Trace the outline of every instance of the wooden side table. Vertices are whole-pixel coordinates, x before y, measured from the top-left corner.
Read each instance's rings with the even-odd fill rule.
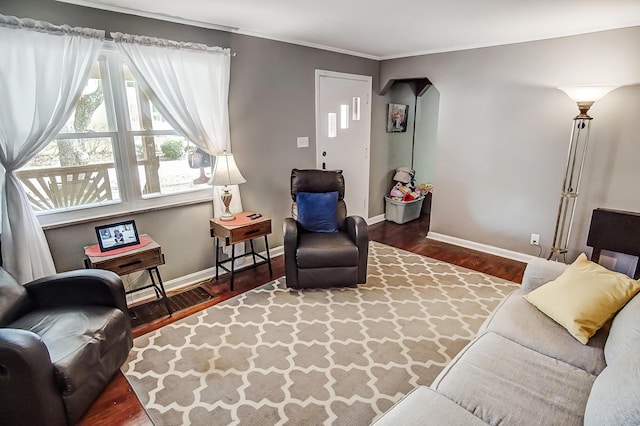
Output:
[[[91,256],[87,255],[84,260],[85,266],[87,268],[111,270],[119,275],[124,275],[135,272],[146,270],[150,276],[151,284],[131,290],[126,291],[126,295],[132,293],[149,288],[153,288],[157,298],[162,298],[169,314],[172,314],[158,267],[165,263],[164,256],[161,251],[161,246],[146,234],[142,234],[141,239],[144,237],[151,239],[150,243],[143,246],[111,255],[103,256]]]
[[[231,221],[223,221],[218,218],[210,219],[210,235],[216,239],[215,266],[216,264],[216,280],[218,280],[218,268],[222,268],[226,271],[231,273],[230,290],[233,291],[234,278],[235,272],[234,265],[234,261],[239,258],[252,255],[254,267],[264,264],[268,264],[270,276],[273,277],[267,236],[271,233],[271,219],[263,216],[253,220],[248,217],[253,212],[243,212],[237,214],[235,219]],[[220,239],[223,239],[226,246],[232,245],[232,252],[230,258],[222,261],[219,260]],[[256,252],[254,248],[253,240],[260,237],[264,237],[266,252],[266,257]],[[240,243],[246,241],[250,242],[251,251],[238,256],[235,255],[235,244]],[[222,264],[230,262],[230,269]],[[256,262],[256,258],[263,259],[259,262]]]

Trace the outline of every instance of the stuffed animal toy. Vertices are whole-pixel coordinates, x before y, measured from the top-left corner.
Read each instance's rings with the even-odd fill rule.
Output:
[[[405,192],[403,192],[401,188],[404,186],[402,184],[398,182],[391,190],[390,192],[390,196],[392,197],[401,199],[404,196]]]
[[[411,201],[413,201],[421,197],[420,196],[420,195],[414,192],[409,192],[403,195],[402,201],[406,202]]]
[[[426,195],[427,193],[433,189],[433,184],[427,183],[422,183],[418,185],[419,190],[422,195]]]

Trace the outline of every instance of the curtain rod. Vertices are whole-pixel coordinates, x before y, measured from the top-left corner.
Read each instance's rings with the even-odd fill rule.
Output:
[[[115,47],[115,43],[113,38],[109,35],[110,36],[105,35],[104,40],[109,43],[114,43],[113,46],[114,49]],[[238,55],[238,53],[236,52],[230,52],[230,56],[233,57],[239,56]],[[222,48],[225,49],[227,48]]]

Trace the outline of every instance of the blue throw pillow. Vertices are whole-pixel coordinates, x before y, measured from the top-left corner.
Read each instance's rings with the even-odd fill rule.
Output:
[[[321,193],[298,192],[296,196],[297,210],[298,216],[297,220],[301,225],[305,229],[312,232],[337,232],[337,213],[338,191]]]

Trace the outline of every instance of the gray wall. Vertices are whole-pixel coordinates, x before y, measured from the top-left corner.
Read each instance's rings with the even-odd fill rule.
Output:
[[[378,162],[376,146],[383,141],[384,133],[376,132],[376,113],[384,103],[383,98],[376,96],[378,62],[275,41],[233,34],[231,49],[239,55],[232,60],[230,96],[230,120],[232,147],[239,166],[248,182],[240,187],[245,209],[260,211],[275,219],[273,240],[280,246],[282,239],[282,218],[289,216],[291,207],[290,188],[290,173],[292,168],[315,168],[315,69],[319,69],[373,76],[373,88],[371,154],[370,174],[373,182],[381,172],[381,168],[372,166]],[[297,136],[308,136],[310,143],[308,148],[296,148]]]
[[[290,212],[289,177],[291,168],[315,168],[315,69],[319,69],[373,76],[374,93],[377,85],[379,62],[362,58],[268,40],[93,9],[47,0],[4,0],[0,6],[1,14],[48,21],[54,24],[65,24],[187,41],[198,42],[230,48],[238,55],[232,58],[229,107],[232,146],[238,165],[247,181],[240,187],[244,209],[258,211],[273,218],[273,233],[269,239],[270,247],[282,245],[282,221]],[[214,242],[209,235],[209,220],[212,216],[211,202],[132,215],[140,231],[150,234],[162,245],[167,264],[160,268],[164,279],[168,280],[214,266]],[[83,246],[95,243],[94,226],[108,221],[100,220],[45,231],[58,271],[82,267]],[[370,175],[373,182],[380,181],[386,172],[386,156],[381,153],[380,146],[385,146],[384,122],[376,119],[386,105],[383,99],[374,94],[372,108],[373,114]],[[372,185],[370,198],[372,215],[383,213],[383,194],[379,185]],[[296,136],[310,136],[310,148],[296,149]]]
[[[418,98],[416,129],[416,138],[414,150],[414,168],[416,171],[416,183],[432,183],[435,175],[437,136],[439,108],[440,97],[437,88],[431,85],[423,95]]]
[[[580,250],[586,250],[586,235],[592,209],[598,207],[639,211],[640,207],[638,192],[640,147],[636,123],[640,112],[640,48],[640,27],[549,40],[383,61],[380,70],[380,88],[392,79],[427,77],[440,93],[437,147],[435,151],[435,168],[431,231],[524,253],[537,254],[537,250],[528,245],[530,233],[539,233],[546,251],[551,243],[573,116],[577,114],[576,105],[556,86],[595,83],[618,83],[626,86],[612,92],[592,107],[591,114],[594,118],[587,161],[571,244],[571,258]]]

